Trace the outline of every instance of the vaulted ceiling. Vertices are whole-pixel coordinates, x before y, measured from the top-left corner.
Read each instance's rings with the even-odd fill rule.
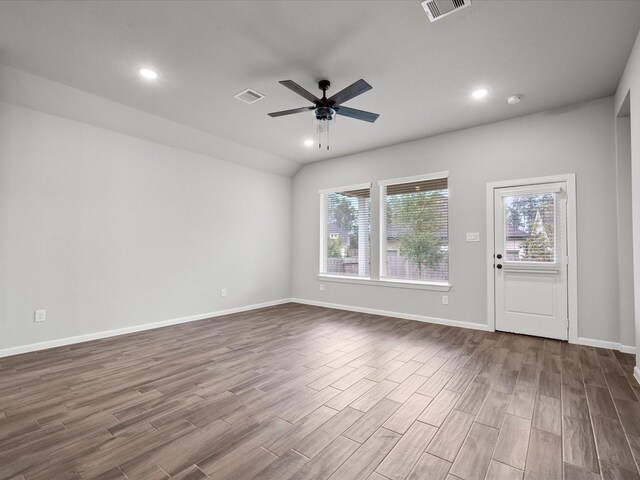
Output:
[[[40,2],[0,1],[0,62],[269,154],[302,164],[567,105],[613,94],[640,27],[640,1],[597,1],[473,0],[471,6],[431,24],[418,1],[179,1]],[[267,112],[305,106],[309,103],[277,82],[289,78],[315,93],[319,79],[331,80],[329,95],[363,77],[374,88],[345,105],[381,114],[374,124],[339,117],[331,131],[331,151],[305,147],[302,140],[316,136],[311,112],[271,119]],[[249,87],[267,96],[262,100],[248,106],[232,96]],[[135,68],[141,64],[154,66],[161,75],[154,83],[141,80]],[[470,99],[469,93],[480,85],[489,88],[489,95],[481,101]],[[506,97],[523,93],[523,102],[508,106]]]

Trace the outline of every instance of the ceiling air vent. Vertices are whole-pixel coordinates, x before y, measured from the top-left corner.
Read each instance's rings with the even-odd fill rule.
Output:
[[[255,103],[265,97],[261,94],[251,89],[247,89],[234,96],[235,98],[249,104]]]
[[[458,11],[470,5],[472,0],[423,0],[421,4],[428,16],[430,21],[433,22],[442,18],[450,14]]]

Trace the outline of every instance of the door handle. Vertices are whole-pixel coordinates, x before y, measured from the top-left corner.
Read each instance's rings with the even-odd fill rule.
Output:
[[[497,263],[496,268],[501,269],[503,268],[503,265],[502,264],[498,264]]]
[[[502,259],[502,254],[497,254],[497,256],[495,256],[499,259]]]

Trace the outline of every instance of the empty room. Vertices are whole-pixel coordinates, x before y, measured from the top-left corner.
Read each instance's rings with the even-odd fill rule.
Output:
[[[640,0],[373,0],[4,0],[0,2],[0,480],[640,480],[640,306],[640,193]]]

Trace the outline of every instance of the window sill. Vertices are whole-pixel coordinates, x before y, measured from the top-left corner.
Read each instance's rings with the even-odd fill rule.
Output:
[[[386,287],[412,289],[419,290],[444,291],[448,291],[451,289],[451,285],[447,283],[427,282],[417,282],[401,280],[385,279],[378,280],[366,278],[342,276],[323,274],[319,274],[317,277],[319,281],[342,283]]]

